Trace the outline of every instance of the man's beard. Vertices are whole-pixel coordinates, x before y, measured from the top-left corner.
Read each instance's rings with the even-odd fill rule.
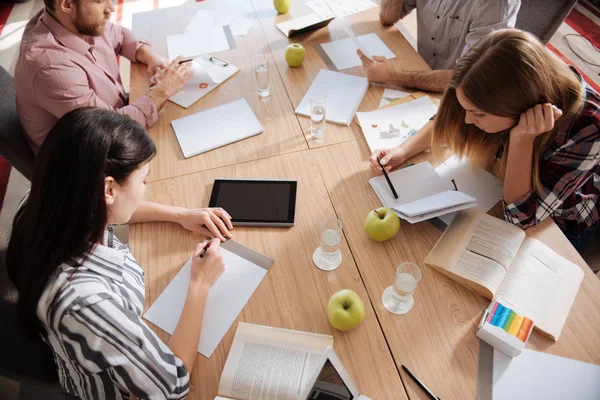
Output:
[[[104,20],[101,24],[96,25],[86,24],[78,9],[77,13],[75,25],[79,33],[86,36],[93,36],[91,37],[101,36],[103,33],[105,24]]]

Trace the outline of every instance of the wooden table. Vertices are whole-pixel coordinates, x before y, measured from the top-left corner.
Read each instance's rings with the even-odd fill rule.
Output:
[[[306,14],[309,10],[301,1],[295,0],[289,14],[277,15],[270,0],[218,0],[224,9],[238,3],[236,10],[252,11],[257,18],[248,35],[236,38],[237,49],[217,54],[241,67],[242,71],[187,110],[169,102],[161,112],[159,123],[148,131],[158,146],[158,154],[153,163],[146,198],[160,203],[194,207],[207,205],[214,178],[258,178],[297,179],[299,183],[296,225],[289,229],[259,228],[236,228],[234,232],[237,241],[274,259],[275,264],[236,320],[334,335],[336,350],[361,391],[375,399],[427,399],[424,394],[399,366],[404,363],[442,399],[473,399],[476,393],[478,344],[475,328],[488,301],[423,264],[424,258],[440,236],[441,232],[428,222],[412,225],[404,222],[397,236],[386,243],[376,243],[368,239],[364,231],[364,221],[368,211],[381,205],[367,182],[371,175],[366,162],[370,153],[358,125],[353,122],[350,127],[327,124],[325,139],[314,140],[308,136],[308,118],[295,116],[293,111],[320,69],[326,67],[313,45],[347,37],[335,19],[327,28],[287,39],[274,27],[275,23]],[[554,343],[538,334],[532,335],[528,347],[600,365],[600,283],[553,222],[549,220],[528,232],[586,270],[585,278],[559,342]],[[264,134],[184,160],[170,125],[171,120],[244,96],[266,130]],[[153,302],[186,261],[199,238],[173,224],[150,223],[131,226],[130,237],[133,253],[146,270],[146,307]],[[423,277],[415,295],[415,308],[403,317],[390,314],[383,307],[380,294],[393,282],[396,266],[403,261],[413,261],[423,268]],[[383,28],[378,21],[378,8],[348,17],[357,34],[375,32],[399,57],[392,61],[404,69],[427,70],[427,66],[395,28]],[[345,238],[342,242],[343,265],[334,272],[322,272],[312,265],[311,256],[318,243],[317,225],[321,218],[335,214],[343,221]],[[367,307],[365,322],[353,332],[341,333],[331,328],[326,320],[325,306],[331,294],[344,287],[359,292]],[[198,355],[191,399],[214,398],[236,326],[235,322],[210,360]],[[164,36],[175,32],[165,31],[167,17],[185,24],[199,5],[191,4],[183,11],[161,10],[134,16],[134,30],[154,42],[160,51],[164,51]],[[267,104],[256,96],[251,57],[260,51],[269,54],[272,95]],[[290,42],[300,42],[307,48],[307,57],[302,68],[288,69],[283,56],[285,48]],[[134,65],[132,69],[132,99],[143,95],[148,88],[144,69]],[[371,86],[359,110],[372,110],[378,106],[383,87]],[[365,75],[361,67],[342,72]],[[164,341],[169,335],[154,327]],[[411,161],[422,161],[425,155]]]

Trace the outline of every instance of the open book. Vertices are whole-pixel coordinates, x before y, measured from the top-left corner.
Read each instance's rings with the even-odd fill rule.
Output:
[[[472,209],[459,212],[426,258],[425,263],[489,299],[497,298],[507,303],[516,313],[529,316],[535,322],[535,327],[553,339],[558,340],[582,281],[584,274],[580,267],[567,260],[536,239],[530,238],[525,239],[525,232],[512,224]]]
[[[289,400],[297,400],[324,361],[326,348],[333,346],[333,336],[256,325],[240,322],[237,329],[220,381],[218,395],[214,400],[268,400],[272,399]]]
[[[393,193],[384,176],[373,177],[368,181],[384,206],[391,208],[402,218],[411,223],[415,223],[467,208],[473,207],[477,205],[476,199],[455,189],[452,181],[443,179],[438,175],[429,162],[425,162],[394,171],[388,174],[394,188],[399,198],[394,198]]]

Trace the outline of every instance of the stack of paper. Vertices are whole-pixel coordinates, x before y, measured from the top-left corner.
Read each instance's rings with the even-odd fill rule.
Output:
[[[337,16],[346,16],[361,12],[378,6],[370,0],[312,0],[306,2],[306,5],[314,11],[318,15],[325,17],[331,16],[335,14]]]
[[[214,286],[210,289],[206,303],[202,324],[202,329],[198,351],[206,357],[210,357],[231,325],[237,317],[272,265],[273,260],[251,250],[231,240],[230,240],[221,244],[221,251],[225,266],[225,270]],[[143,317],[172,335],[183,309],[190,277],[191,260],[189,260],[146,313]]]
[[[229,26],[233,35],[236,36],[245,36],[248,32],[252,24],[254,19],[251,13],[233,13],[212,11],[202,10],[198,10],[186,28],[185,32],[203,31],[206,22],[220,26]]]
[[[280,23],[276,24],[276,26],[287,38],[295,34],[300,33],[311,30],[320,28],[328,25],[332,21],[334,17],[323,18],[312,13],[307,15],[297,18]]]
[[[209,109],[172,121],[171,123],[180,145],[183,155],[187,158],[258,134],[263,132],[263,128],[252,111],[244,98]]]
[[[357,117],[366,140],[372,153],[378,149],[386,149],[395,147],[401,144],[423,127],[437,111],[437,107],[427,95],[420,98],[394,106],[379,109],[369,112],[361,112],[357,113]]]
[[[325,70],[321,70],[296,109],[296,114],[302,115],[310,117],[310,98],[327,96],[326,117],[327,121],[348,126],[351,122],[368,88],[369,84],[367,78]]]

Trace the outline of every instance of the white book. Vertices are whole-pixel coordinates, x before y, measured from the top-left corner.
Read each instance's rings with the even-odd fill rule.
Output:
[[[206,357],[210,357],[234,321],[271,267],[273,260],[255,252],[229,239],[229,241],[221,244],[221,250],[225,265],[225,270],[213,287],[209,291],[202,323],[202,328],[198,351]],[[190,277],[191,258],[179,272],[145,314],[144,318],[151,322],[170,334],[174,332],[184,305]]]
[[[349,126],[369,86],[368,80],[365,78],[322,69],[319,73],[296,109],[296,114],[310,117],[310,98],[327,96],[326,116],[326,120],[333,123]]]
[[[452,183],[441,178],[435,171],[429,162],[425,162],[394,171],[388,174],[399,199],[395,199],[388,183],[383,175],[372,178],[368,181],[384,206],[391,208],[403,219],[411,223],[415,223],[423,221],[449,213],[476,206],[478,200],[466,194],[454,190]]]
[[[356,51],[359,48],[364,54],[370,58],[374,55],[383,56],[388,59],[394,59],[396,56],[374,32],[366,35],[356,36],[352,36],[348,38],[325,43],[319,45],[327,58],[325,61],[330,61],[337,70],[342,70],[363,65]]]
[[[415,100],[389,107],[383,108],[368,112],[359,112],[356,114],[365,138],[372,153],[378,149],[383,149],[395,147],[401,144],[423,127],[437,111],[437,107],[428,96],[423,96]]]
[[[328,25],[333,19],[333,17],[325,18],[320,17],[312,13],[307,15],[297,18],[279,23],[275,25],[286,37],[289,37],[296,34],[305,32],[311,30],[317,29]]]
[[[195,59],[192,63],[194,74],[186,83],[183,89],[168,99],[184,108],[188,108],[206,95],[214,89],[239,71],[239,67],[233,65],[229,63],[226,65],[221,61],[207,55],[203,55]]]
[[[171,124],[178,140],[184,157],[186,158],[262,133],[263,128],[244,98],[209,109],[172,121]]]

